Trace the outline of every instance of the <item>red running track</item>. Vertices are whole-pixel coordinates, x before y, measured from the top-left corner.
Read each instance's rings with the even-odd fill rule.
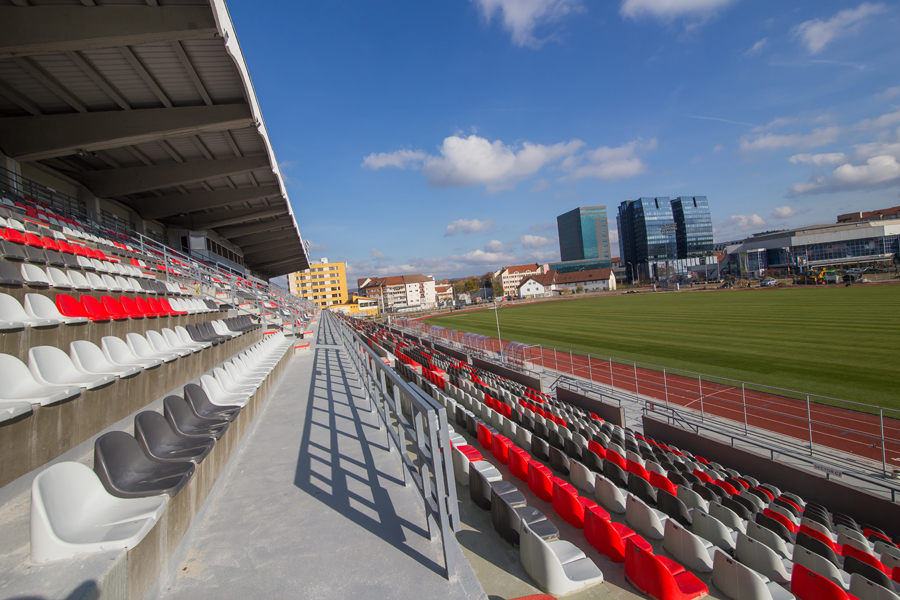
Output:
[[[531,347],[533,355],[526,360],[542,367],[586,379],[658,400],[660,404],[675,404],[751,426],[789,436],[803,441],[825,446],[879,463],[883,460],[882,447],[881,418],[876,415],[814,403],[809,404],[809,418],[805,401],[769,393],[667,373],[626,364],[604,361],[538,347]],[[900,467],[900,420],[884,417],[884,451],[888,468]],[[487,349],[496,352],[499,348],[496,339],[491,338]]]

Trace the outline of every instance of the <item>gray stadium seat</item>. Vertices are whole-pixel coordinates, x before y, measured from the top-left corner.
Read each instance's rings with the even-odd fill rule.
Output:
[[[146,455],[136,439],[123,431],[113,431],[100,436],[94,443],[94,471],[107,491],[114,496],[122,498],[138,498],[163,495],[174,496],[188,481],[195,469],[194,463],[188,461],[178,462],[164,462],[153,460]]]
[[[733,559],[717,548],[714,552],[713,584],[731,600],[791,600],[795,597],[777,583],[768,580],[762,575]]]
[[[199,464],[212,450],[215,442],[214,438],[188,438],[180,436],[173,430],[164,416],[154,411],[144,411],[135,416],[134,427],[134,435],[144,452],[153,459],[165,462],[180,462],[189,461]]]
[[[520,559],[524,569],[539,588],[550,594],[562,595],[603,582],[603,572],[574,545],[565,541],[545,541],[530,528],[527,523],[523,523],[521,540]]]

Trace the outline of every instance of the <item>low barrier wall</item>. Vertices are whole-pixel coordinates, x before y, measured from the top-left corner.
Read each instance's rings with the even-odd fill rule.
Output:
[[[471,364],[476,367],[489,371],[501,376],[539,391],[543,392],[543,385],[540,378],[526,375],[514,370],[504,367],[495,364],[476,357],[471,357]]]
[[[643,416],[644,435],[675,445],[680,449],[684,449],[773,485],[782,490],[796,493],[805,500],[820,503],[830,510],[845,513],[861,524],[870,524],[888,531],[894,530],[900,521],[900,505],[837,481],[776,460],[771,460],[765,457],[666,423],[648,416]]]
[[[556,392],[557,399],[574,405],[591,412],[603,419],[621,427],[625,427],[625,418],[624,409],[619,406],[604,402],[601,400],[584,395],[561,387],[557,387]]]
[[[467,354],[447,347],[436,343],[432,346],[437,350],[464,362],[471,364],[471,357]]]

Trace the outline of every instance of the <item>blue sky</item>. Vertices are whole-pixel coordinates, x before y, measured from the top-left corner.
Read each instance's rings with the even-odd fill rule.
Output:
[[[555,217],[577,206],[605,204],[613,217],[619,202],[641,196],[707,195],[718,241],[737,239],[754,232],[834,221],[837,214],[900,205],[900,5],[895,2],[846,2],[827,0],[622,0],[279,1],[230,0],[229,6],[303,236],[313,243],[313,256],[349,262],[350,278],[418,272],[439,277],[481,274],[507,264],[558,260]]]

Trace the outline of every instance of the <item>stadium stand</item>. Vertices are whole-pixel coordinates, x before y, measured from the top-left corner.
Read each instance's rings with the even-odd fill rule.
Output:
[[[731,599],[894,598],[900,590],[897,539],[872,526],[859,525],[854,519],[716,462],[602,420],[597,415],[420,343],[418,339],[384,327],[340,318],[368,344],[385,353],[402,375],[447,409],[459,429],[451,430],[454,468],[469,474],[468,480],[457,473],[458,482],[469,487],[475,504],[491,512],[497,536],[514,546],[519,541],[523,567],[538,587],[556,595],[603,579],[547,580],[548,573],[566,572],[566,553],[536,552],[533,543],[525,549],[522,534],[535,530],[545,546],[560,535],[555,527],[539,529],[546,517],[528,504],[548,503],[560,518],[582,532],[593,549],[613,562],[625,562],[626,579],[639,591],[654,598],[701,598],[709,592],[701,577],[712,575],[711,584]],[[467,441],[472,438],[496,459],[493,465],[482,462],[482,454]],[[527,481],[532,500],[508,483],[516,479]],[[663,542],[659,550],[647,540]],[[576,447],[561,451],[569,440]]]

